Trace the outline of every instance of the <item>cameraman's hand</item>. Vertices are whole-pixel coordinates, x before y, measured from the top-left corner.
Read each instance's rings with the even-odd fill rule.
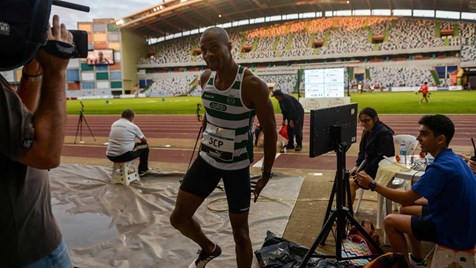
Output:
[[[23,66],[23,73],[29,76],[37,76],[42,73],[42,68],[38,61],[34,58],[32,60]]]
[[[66,83],[66,70],[69,60],[51,55],[41,48],[35,58],[41,66],[42,74],[42,79],[40,84],[36,80],[28,82],[25,89],[33,95],[32,91],[40,92],[41,97],[36,108],[32,117],[34,127],[34,140],[27,152],[20,158],[20,162],[28,166],[40,169],[50,169],[58,166],[60,162],[62,149],[64,141],[64,135],[66,123],[66,91],[65,87]],[[60,24],[59,18],[56,14],[53,18],[53,27],[47,31],[47,39],[67,43],[72,43],[72,34],[68,32],[65,26]],[[31,69],[39,70],[35,60],[25,66],[24,71],[27,72]],[[30,95],[30,100],[34,97]],[[23,80],[22,84],[27,80]]]
[[[41,48],[37,56],[37,59],[42,66],[44,71],[52,71],[54,70],[65,71],[67,67],[69,60],[54,56],[44,51],[45,50]],[[72,34],[67,30],[65,25],[60,23],[58,15],[53,15],[53,27],[48,27],[47,36],[47,40],[53,40],[67,43],[72,44],[73,40]]]

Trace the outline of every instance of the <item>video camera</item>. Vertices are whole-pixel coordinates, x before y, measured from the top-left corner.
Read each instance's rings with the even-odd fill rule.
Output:
[[[88,53],[87,32],[75,30],[71,30],[73,37],[73,44],[56,41],[47,41],[47,36],[46,34],[51,11],[51,6],[55,5],[82,11],[89,12],[89,7],[57,0],[0,0],[0,71],[11,70],[24,65],[32,59],[42,47],[49,53],[56,56],[64,58],[86,58]]]

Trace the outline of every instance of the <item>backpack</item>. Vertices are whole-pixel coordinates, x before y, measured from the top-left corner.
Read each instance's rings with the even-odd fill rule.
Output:
[[[408,268],[409,266],[404,255],[398,253],[388,252],[375,259],[366,265],[365,268]]]
[[[364,220],[360,223],[363,228],[377,245],[380,246],[379,235],[374,225],[370,221]],[[371,243],[367,240],[355,226],[352,226],[348,232],[348,236],[358,236],[365,240],[370,250],[373,254],[379,254],[378,249],[374,248]]]
[[[45,44],[47,38],[46,34],[48,27],[48,22],[51,11],[52,0],[0,0],[0,7],[0,71],[11,70],[21,66],[28,62],[34,57],[41,46]]]

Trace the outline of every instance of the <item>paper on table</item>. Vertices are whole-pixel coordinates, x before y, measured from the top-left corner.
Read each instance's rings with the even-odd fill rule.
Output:
[[[380,165],[379,166],[375,179],[376,182],[382,185],[388,185],[398,172],[403,171],[410,171],[410,168],[407,167],[399,163],[398,163],[391,158],[384,156],[385,159],[389,162],[388,164]]]

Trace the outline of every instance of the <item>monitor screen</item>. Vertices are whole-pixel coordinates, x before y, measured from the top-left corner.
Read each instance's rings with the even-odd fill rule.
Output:
[[[311,110],[310,127],[310,157],[315,157],[336,149],[337,142],[349,146],[357,140],[356,136],[357,120],[357,103],[352,103],[350,104],[315,110]],[[340,133],[335,131],[337,126],[340,128]]]
[[[304,82],[305,94],[306,98],[329,98],[344,97],[345,73],[345,68],[330,68],[326,69],[308,69],[304,70]]]
[[[111,49],[98,49],[96,50],[88,51],[87,63],[90,65],[109,65],[114,64],[114,51]]]

